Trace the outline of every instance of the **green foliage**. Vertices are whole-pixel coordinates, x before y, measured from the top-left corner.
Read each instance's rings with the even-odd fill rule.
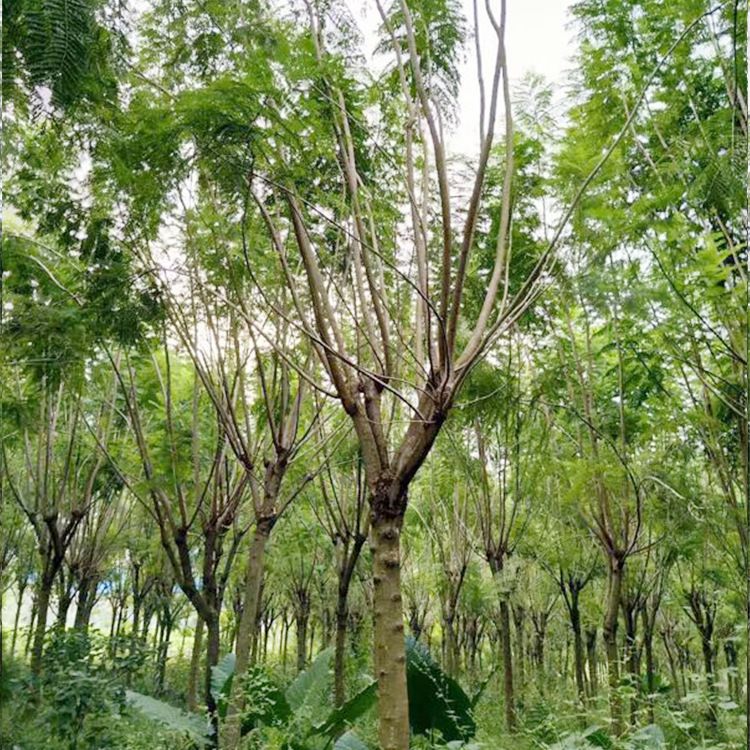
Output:
[[[455,680],[446,675],[439,667],[425,647],[413,638],[407,638],[407,681],[410,708],[409,715],[412,731],[416,734],[429,734],[437,732],[447,741],[468,739],[474,735],[476,726],[471,710],[471,701]]]
[[[152,720],[162,725],[178,735],[187,737],[192,741],[205,747],[211,743],[212,728],[205,719],[172,706],[165,702],[137,692],[127,690],[127,700],[132,706],[142,712]]]

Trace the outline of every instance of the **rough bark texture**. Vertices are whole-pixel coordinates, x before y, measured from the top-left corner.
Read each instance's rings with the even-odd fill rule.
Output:
[[[408,698],[406,683],[406,664],[400,584],[400,544],[401,518],[383,516],[374,511],[372,527],[374,597],[374,663],[379,686],[380,715],[379,736],[381,750],[409,750]]]
[[[34,681],[38,681],[41,674],[41,668],[45,634],[50,601],[53,584],[53,578],[45,576],[41,579],[37,597],[37,601],[36,622],[34,634],[31,658],[31,670]]]

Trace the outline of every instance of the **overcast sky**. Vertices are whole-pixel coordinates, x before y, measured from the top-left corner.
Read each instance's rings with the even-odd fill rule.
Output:
[[[573,35],[568,28],[569,18],[568,11],[574,0],[508,0],[506,40],[507,57],[512,85],[529,72],[537,73],[558,86],[564,86],[570,59],[575,50]],[[459,150],[467,154],[475,154],[478,150],[478,132],[479,98],[476,71],[476,58],[473,37],[467,48],[466,60],[461,68],[462,85],[459,101],[459,123],[448,139],[449,150]],[[349,5],[365,37],[365,48],[371,53],[377,42],[380,20],[374,0],[349,0]],[[487,19],[484,0],[479,0],[480,35],[485,83],[487,87],[496,53],[496,36]],[[473,0],[461,0],[469,27],[473,30]],[[500,0],[490,0],[497,16],[499,16]]]
[[[569,60],[575,50],[572,31],[568,29],[568,10],[574,0],[508,0],[506,39],[507,59],[511,82],[517,81],[530,72],[539,74],[560,87],[566,83],[566,71],[570,68]],[[473,42],[462,71],[462,88],[459,103],[460,123],[454,137],[456,143],[478,143],[478,117],[479,107],[478,86],[476,82],[476,61]],[[480,29],[480,35],[484,74],[486,84],[495,57],[496,37],[490,26]],[[472,0],[463,0],[466,16],[473,25]],[[480,21],[487,16],[482,13],[484,3],[480,1]],[[499,2],[494,2],[493,6],[499,6]]]

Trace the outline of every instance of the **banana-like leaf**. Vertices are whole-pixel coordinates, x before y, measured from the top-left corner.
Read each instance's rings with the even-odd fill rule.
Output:
[[[409,701],[409,717],[413,733],[426,735],[438,729],[445,741],[467,740],[475,735],[476,726],[471,709],[471,701],[458,683],[443,672],[434,660],[426,647],[413,638],[408,638],[406,645],[407,669],[407,685]]]
[[[226,713],[226,697],[230,690],[236,664],[236,657],[234,653],[228,653],[220,662],[212,667],[211,682],[211,694],[214,700],[219,707],[219,712],[223,719]]]
[[[126,694],[127,701],[134,707],[138,709],[151,719],[182,735],[189,737],[194,743],[204,746],[211,744],[213,729],[204,718],[196,714],[186,712],[167,703],[137,692],[128,690]]]
[[[377,699],[378,683],[373,681],[338,708],[334,709],[323,723],[314,726],[312,734],[324,734],[332,737],[336,737],[373,706]]]
[[[306,670],[299,674],[286,691],[286,699],[293,712],[297,712],[306,704],[311,704],[326,688],[330,674],[333,655],[333,649],[329,648],[321,652],[310,666]]]

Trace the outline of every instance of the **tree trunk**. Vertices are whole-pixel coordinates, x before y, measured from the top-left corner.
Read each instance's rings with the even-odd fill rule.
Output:
[[[374,664],[379,686],[379,746],[381,750],[408,750],[410,730],[409,723],[404,630],[400,584],[400,538],[402,517],[378,512],[381,498],[375,497],[373,501],[372,532],[374,599]],[[391,504],[386,501],[383,505],[387,507]]]
[[[574,649],[575,677],[579,701],[583,704],[585,700],[584,665],[584,649],[580,618],[580,614],[578,596],[576,595],[571,598],[570,618],[574,637]]]
[[[334,700],[337,707],[342,705],[345,700],[345,660],[346,632],[348,616],[347,609],[346,596],[339,592],[336,620],[335,653],[334,678]]]
[[[67,617],[73,598],[73,593],[70,586],[64,580],[60,587],[60,593],[58,601],[58,607],[56,625],[61,631],[65,631],[67,623]]]
[[[80,581],[76,607],[76,613],[74,621],[74,629],[82,633],[87,634],[95,597],[96,583],[95,579],[84,578]]]
[[[285,674],[286,670],[288,655],[288,639],[290,627],[290,622],[284,619],[283,625],[282,644],[282,668]]]
[[[239,675],[244,674],[250,661],[250,656],[253,637],[256,626],[262,579],[265,550],[272,526],[271,521],[261,521],[257,523],[247,563],[242,610],[237,633],[236,648],[237,659],[235,672]]]
[[[34,630],[36,621],[39,599],[39,584],[33,590],[32,607],[24,651],[25,656],[28,656],[30,652],[35,630]]]
[[[232,686],[240,684],[238,678],[245,674],[249,665],[254,631],[256,626],[262,581],[265,550],[274,523],[274,519],[264,519],[257,522],[247,562],[242,603],[242,609],[237,630],[235,651],[236,655],[235,678]],[[227,713],[225,736],[226,740],[225,744],[230,750],[234,750],[240,746],[240,713],[242,709],[242,697],[238,700],[230,701]]]
[[[612,729],[615,736],[620,736],[623,730],[622,721],[622,710],[619,686],[619,658],[617,642],[618,613],[619,609],[623,575],[623,563],[616,559],[610,559],[608,589],[606,609],[603,624],[603,637],[605,644],[608,672],[610,708],[612,723]]]
[[[44,643],[48,613],[54,579],[54,575],[44,575],[40,582],[37,599],[37,613],[31,658],[31,669],[33,681],[37,682],[41,674]]]
[[[596,651],[597,635],[596,629],[589,629],[586,633],[586,643],[589,678],[589,694],[590,698],[594,698],[598,693],[598,663]]]
[[[203,635],[205,624],[203,619],[199,616],[197,620],[191,656],[186,701],[188,711],[196,712],[197,706],[197,692],[198,678],[200,670],[202,651]]]
[[[516,659],[516,666],[517,688],[519,694],[523,694],[525,675],[525,616],[526,612],[524,607],[520,605],[513,607],[513,613],[517,646]]]
[[[654,695],[656,687],[655,682],[655,664],[653,648],[653,628],[651,623],[644,610],[643,622],[644,624],[643,639],[646,667],[647,702],[648,710],[648,719],[651,724],[655,723],[654,706]]]
[[[214,610],[209,614],[206,624],[207,637],[206,660],[206,665],[204,686],[205,702],[207,707],[209,718],[214,730],[214,747],[219,747],[219,722],[218,707],[211,690],[212,674],[213,667],[218,664],[220,653],[220,620],[218,611]]]
[[[728,686],[730,697],[739,704],[740,700],[738,661],[737,649],[734,640],[727,638],[724,642],[724,651],[728,669]]]
[[[499,604],[500,622],[500,632],[503,667],[504,702],[505,723],[508,731],[515,731],[516,725],[515,696],[514,692],[513,675],[509,605],[506,598],[502,597]]]
[[[18,596],[14,620],[13,632],[11,646],[11,655],[15,655],[15,650],[20,617],[26,585],[24,585],[18,587]]]
[[[309,617],[309,610],[303,609],[297,610],[296,619],[297,657],[297,672],[304,670],[307,660],[307,628]]]
[[[625,653],[631,688],[634,692],[630,702],[630,723],[632,727],[637,726],[638,722],[637,717],[638,713],[640,690],[640,668],[637,639],[637,622],[636,615],[630,607],[623,605],[623,611],[625,626]]]

